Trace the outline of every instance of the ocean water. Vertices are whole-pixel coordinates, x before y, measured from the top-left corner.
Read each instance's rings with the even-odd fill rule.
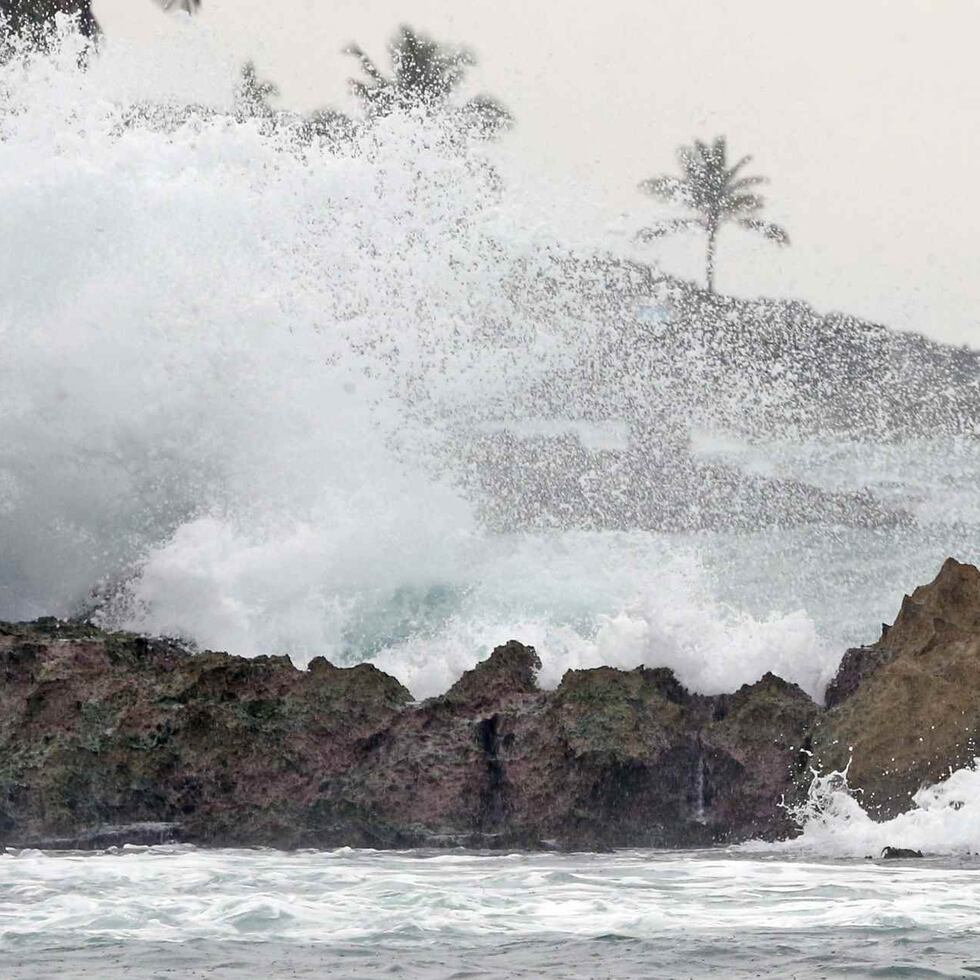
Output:
[[[742,382],[734,377],[716,418],[696,387],[701,365],[656,362],[655,350],[565,394],[603,418],[553,417],[535,391],[588,359],[639,313],[630,294],[596,289],[591,260],[619,248],[601,221],[585,221],[566,196],[539,186],[491,146],[460,147],[436,120],[396,115],[346,148],[302,140],[292,119],[237,119],[229,113],[238,68],[201,24],[154,48],[108,41],[82,72],[78,37],[44,57],[12,58],[0,66],[0,241],[6,242],[0,272],[0,619],[87,614],[106,625],[150,632],[245,655],[288,653],[300,667],[319,654],[341,664],[371,659],[422,697],[441,692],[499,642],[515,637],[538,647],[546,687],[572,666],[666,664],[693,690],[717,694],[774,670],[819,698],[847,646],[875,640],[906,592],[933,577],[945,557],[980,558],[980,444],[957,427],[883,440],[878,433],[764,432],[753,426],[754,382],[744,381],[746,417],[727,430]],[[980,972],[980,785],[971,769],[919,794],[915,811],[884,826],[870,820],[836,774],[817,778],[794,841],[723,851],[605,855],[218,851],[171,847],[66,855],[0,854],[0,977],[375,976],[969,976]],[[466,449],[486,433],[542,429],[601,440],[653,415],[686,430],[694,460],[834,491],[869,491],[910,518],[887,528],[821,521],[747,529],[738,512],[706,531],[593,530],[564,519],[526,531],[489,526]],[[921,848],[929,856],[915,864],[868,861],[887,845]],[[765,397],[776,403],[807,379],[801,363],[797,380],[775,377]],[[698,502],[717,507],[711,486],[702,486]]]
[[[815,778],[808,801],[796,814],[802,833],[788,841],[695,851],[624,850],[611,853],[479,853],[460,851],[335,851],[203,850],[185,845],[114,848],[100,853],[23,851],[0,853],[0,975],[17,980],[63,977],[103,978],[232,977],[617,977],[867,976],[966,977],[980,972],[980,770],[971,767],[916,795],[911,811],[886,822],[873,822],[846,788],[846,773]],[[922,859],[879,860],[885,845],[920,850]]]
[[[770,853],[628,851],[605,855],[336,852],[201,851],[175,846],[90,855],[45,855],[34,851],[0,857],[0,972],[12,980],[207,977],[568,977],[967,977],[980,973],[980,861],[966,858],[882,863],[860,860],[792,858]]]

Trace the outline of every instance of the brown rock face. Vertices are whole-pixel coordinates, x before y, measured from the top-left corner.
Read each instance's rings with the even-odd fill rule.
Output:
[[[318,784],[350,768],[358,754],[358,743],[385,724],[411,696],[396,680],[367,665],[343,670],[326,666],[307,672],[297,671],[286,658],[264,657],[249,660],[211,653],[192,655],[170,644],[47,621],[27,626],[0,626],[0,807],[8,826],[0,838],[64,837],[107,825],[153,822],[180,822],[194,840],[288,844],[330,838],[335,824],[311,824],[305,814],[316,802]],[[356,841],[363,825],[359,814],[344,814],[338,834],[343,840]]]
[[[759,682],[743,686],[737,693],[713,699],[712,719],[702,736],[709,771],[715,774],[710,783],[712,794],[710,812],[720,826],[741,826],[745,836],[767,838],[791,836],[796,828],[783,808],[775,804],[782,799],[791,804],[808,788],[810,735],[820,711],[802,689],[768,672]],[[791,786],[787,780],[787,767],[792,771],[794,781]]]
[[[340,669],[319,657],[303,672],[282,657],[239,658],[220,653],[192,654],[171,643],[44,619],[32,624],[0,624],[0,843],[91,847],[182,838],[206,844],[296,846],[376,846],[454,845],[539,847],[688,846],[792,833],[780,801],[798,794],[812,760],[824,771],[851,763],[850,781],[872,813],[885,818],[905,810],[918,787],[973,761],[980,722],[980,570],[949,559],[933,583],[915,590],[877,644],[847,652],[821,711],[800,689],[770,674],[730,695],[692,696],[666,668],[569,670],[556,691],[540,691],[535,680],[540,662],[534,650],[512,640],[464,675],[445,695],[417,704],[397,681],[368,665]]]
[[[214,844],[298,846],[462,844],[474,846],[555,846],[600,848],[623,845],[680,846],[786,833],[789,829],[777,802],[792,789],[805,739],[818,709],[802,692],[770,675],[730,696],[708,698],[690,695],[668,670],[570,670],[556,692],[540,692],[534,676],[541,663],[533,649],[511,640],[462,677],[445,695],[416,705],[398,682],[372,667],[338,668],[319,658],[301,672],[285,658],[242,659],[218,653],[190,654],[171,644],[50,621],[0,627],[0,843],[54,842],[62,846],[100,846],[104,841],[182,839]]]
[[[476,709],[488,705],[493,705],[538,692],[536,674],[542,663],[533,648],[512,640],[493,651],[490,657],[465,673],[450,689],[444,697],[447,702]]]
[[[974,759],[980,718],[980,570],[948,558],[936,579],[905,597],[898,617],[873,646],[848,651],[827,693],[828,711],[816,728],[813,741],[817,760],[822,768],[842,768],[851,757],[849,784],[863,791],[862,803],[873,815],[887,818],[910,808],[910,797],[925,783],[935,782]]]

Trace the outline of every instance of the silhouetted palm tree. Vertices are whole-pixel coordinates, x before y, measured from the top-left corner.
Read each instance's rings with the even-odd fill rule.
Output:
[[[640,182],[639,189],[665,202],[681,205],[694,212],[696,216],[665,221],[641,230],[636,237],[647,241],[680,231],[694,229],[703,230],[707,236],[706,281],[708,290],[714,293],[715,259],[718,232],[725,223],[733,222],[744,228],[761,234],[780,245],[789,245],[789,236],[783,228],[758,217],[765,204],[764,199],[749,189],[766,182],[766,177],[738,175],[752,159],[747,155],[730,167],[728,163],[725,137],[717,137],[711,146],[699,140],[678,150],[678,158],[683,177],[661,176]]]
[[[76,17],[82,33],[90,37],[100,34],[99,25],[92,11],[92,0],[0,0],[0,15],[13,33],[31,35],[38,39],[53,26],[57,13]],[[201,0],[155,0],[167,11],[178,10],[192,12],[200,6]]]
[[[351,44],[344,51],[359,60],[364,78],[350,80],[351,90],[362,104],[368,117],[382,117],[395,111],[421,108],[436,112],[452,112],[472,133],[488,138],[495,136],[512,123],[512,116],[498,101],[487,95],[480,95],[459,103],[454,98],[470,67],[476,64],[476,56],[467,48],[442,44],[403,25],[388,45],[392,72],[386,75],[358,44]]]

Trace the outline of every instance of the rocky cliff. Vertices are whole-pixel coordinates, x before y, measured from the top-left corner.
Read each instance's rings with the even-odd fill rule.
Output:
[[[666,669],[569,671],[556,691],[539,691],[535,677],[539,662],[534,650],[512,640],[463,677],[443,696],[417,704],[396,680],[367,665],[338,669],[321,658],[300,672],[284,657],[244,659],[221,653],[192,654],[171,644],[52,621],[0,626],[0,843],[53,842],[81,845],[116,839],[155,839],[168,833],[206,844],[297,846],[465,844],[470,846],[583,847],[689,845],[785,832],[790,828],[774,801],[790,790],[803,760],[798,749],[818,710],[800,690],[770,676],[727,697],[705,698],[689,694]]]
[[[0,844],[90,846],[178,837],[204,844],[295,846],[405,846],[544,847],[687,846],[789,834],[793,829],[780,802],[804,791],[813,758],[823,769],[851,764],[850,779],[874,814],[889,816],[908,808],[911,792],[972,760],[980,717],[980,571],[950,559],[934,582],[907,596],[897,620],[876,645],[847,652],[822,709],[796,687],[770,674],[732,694],[710,697],[689,693],[668,669],[569,670],[555,691],[538,689],[536,652],[514,640],[498,648],[443,695],[418,704],[398,681],[367,665],[339,669],[319,657],[303,672],[284,657],[239,658],[222,653],[190,653],[175,644],[50,620],[0,626]]]
[[[828,709],[815,726],[813,745],[817,762],[822,769],[842,769],[850,758],[849,784],[860,793],[861,804],[876,817],[888,818],[909,808],[911,796],[924,784],[932,783],[969,764],[977,755],[977,736],[980,731],[980,570],[949,558],[934,581],[905,597],[895,624],[885,627],[877,644],[848,651],[826,697]]]

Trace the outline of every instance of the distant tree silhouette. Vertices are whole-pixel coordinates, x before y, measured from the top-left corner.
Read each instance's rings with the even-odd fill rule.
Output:
[[[648,241],[681,231],[695,229],[704,231],[707,236],[706,282],[709,292],[714,292],[716,248],[719,231],[725,223],[733,222],[745,229],[759,233],[780,245],[789,245],[789,236],[781,226],[759,219],[758,214],[765,205],[765,199],[749,189],[766,182],[766,178],[758,176],[738,176],[752,158],[746,155],[731,167],[728,162],[725,137],[717,137],[711,145],[701,141],[679,148],[678,156],[682,177],[664,176],[647,179],[639,184],[640,190],[665,202],[681,205],[694,212],[694,216],[661,222],[641,230],[636,237],[643,241]]]
[[[53,27],[57,13],[76,17],[81,31],[86,36],[93,37],[100,33],[99,25],[92,11],[92,0],[0,0],[0,13],[10,31],[40,40]],[[201,0],[156,0],[158,5],[169,11],[176,10],[192,12],[200,6]]]
[[[307,139],[320,139],[330,143],[336,144],[349,142],[355,138],[358,130],[358,124],[346,113],[328,108],[314,111],[306,117],[303,128],[304,133]]]
[[[271,117],[275,113],[270,101],[279,95],[278,85],[270,81],[259,79],[254,63],[249,61],[242,67],[239,83],[234,94],[234,108],[236,117],[240,119],[259,117]]]
[[[403,25],[389,43],[390,74],[385,74],[358,44],[351,44],[344,51],[359,60],[364,78],[350,80],[351,90],[361,103],[368,118],[382,117],[396,111],[422,108],[430,111],[452,113],[471,133],[490,139],[512,124],[512,116],[494,97],[479,95],[461,102],[455,98],[468,70],[477,63],[473,52],[464,47],[442,44]]]

